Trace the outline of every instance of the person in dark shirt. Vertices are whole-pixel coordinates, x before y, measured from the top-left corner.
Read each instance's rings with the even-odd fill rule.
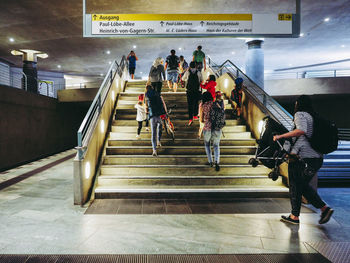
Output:
[[[129,62],[129,73],[131,77],[131,79],[134,79],[134,77],[136,66],[136,62],[138,59],[138,58],[135,53],[134,51],[130,51],[129,56],[128,54],[127,59]]]
[[[164,67],[167,72],[167,77],[169,89],[172,90],[172,88],[175,93],[177,89],[178,70],[181,69],[179,57],[175,55],[176,51],[175,50],[171,50],[170,52],[171,54],[166,59],[165,67]]]

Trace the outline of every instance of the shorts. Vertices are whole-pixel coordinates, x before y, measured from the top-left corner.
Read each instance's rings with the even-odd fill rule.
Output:
[[[135,74],[135,68],[129,68],[129,74]]]
[[[175,71],[173,72],[168,72],[167,75],[167,79],[168,81],[172,81],[173,83],[177,83],[178,74],[179,73]]]

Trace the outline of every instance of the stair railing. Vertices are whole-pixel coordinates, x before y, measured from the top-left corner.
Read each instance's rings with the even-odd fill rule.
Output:
[[[240,77],[244,80],[243,84],[245,88],[244,91],[248,93],[250,97],[252,97],[258,105],[262,111],[268,115],[273,118],[289,130],[292,130],[294,126],[293,119],[292,115],[285,110],[281,105],[270,96],[243,72],[242,70],[229,60],[227,60],[223,63],[219,65],[213,61],[209,56],[208,59],[208,64],[214,73],[219,77],[226,73],[233,79]]]
[[[89,194],[94,183],[94,179],[102,152],[112,114],[116,103],[118,94],[123,90],[126,81],[128,77],[128,63],[126,58],[124,55],[119,64],[115,60],[111,65],[79,129],[77,135],[78,146],[76,147],[77,151],[77,155],[74,161],[74,203],[82,205],[88,200]]]

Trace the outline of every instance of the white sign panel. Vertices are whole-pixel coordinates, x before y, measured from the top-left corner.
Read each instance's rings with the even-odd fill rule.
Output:
[[[282,35],[285,34],[289,35],[292,34],[292,14],[195,14],[116,14],[91,14],[91,34],[96,36],[101,35],[124,36],[174,36],[178,35],[185,36],[218,36],[241,35],[278,34]]]

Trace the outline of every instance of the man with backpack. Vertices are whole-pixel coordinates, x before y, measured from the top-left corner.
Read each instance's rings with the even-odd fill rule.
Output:
[[[166,62],[164,67],[167,72],[167,77],[169,89],[173,89],[174,92],[176,92],[177,88],[178,71],[181,66],[180,67],[180,62],[179,57],[175,55],[176,51],[175,50],[171,50],[170,52],[171,54],[166,58]]]
[[[148,113],[151,124],[151,129],[152,135],[151,139],[153,151],[152,155],[157,158],[157,153],[156,149],[158,147],[156,146],[161,147],[161,143],[160,143],[162,132],[162,120],[160,116],[166,114],[167,114],[167,109],[163,99],[157,91],[155,91],[151,85],[147,85],[146,90],[146,99],[147,113]]]
[[[204,70],[206,70],[206,63],[205,54],[202,50],[202,46],[199,45],[195,51],[193,53],[193,60],[196,64],[197,69],[202,72],[203,66],[204,63]]]
[[[327,153],[333,147],[326,147],[327,151],[323,149],[323,146],[328,146],[330,140],[332,144],[334,136],[336,141],[337,134],[333,136],[332,125],[323,125],[322,129],[317,128],[321,122],[313,110],[311,98],[306,95],[302,95],[297,100],[295,104],[295,112],[294,119],[295,129],[289,132],[279,135],[273,137],[274,141],[284,138],[293,138],[293,146],[289,158],[288,170],[289,184],[289,188],[292,210],[290,216],[282,216],[281,221],[293,224],[299,224],[299,219],[302,197],[303,196],[316,208],[321,209],[321,214],[319,224],[327,223],[330,219],[334,211],[321,199],[316,190],[311,187],[309,183],[316,173],[321,167],[323,163],[323,153]],[[316,144],[313,143],[314,139],[323,134],[323,129],[328,129],[329,126],[329,131],[328,138],[324,138]]]
[[[189,127],[192,123],[194,119],[198,119],[198,103],[200,99],[201,95],[201,91],[200,84],[203,81],[201,72],[196,69],[196,66],[194,62],[192,62],[191,61],[189,70],[185,72],[184,77],[183,75],[182,80],[186,82],[186,90],[188,106],[189,121],[188,123]]]

